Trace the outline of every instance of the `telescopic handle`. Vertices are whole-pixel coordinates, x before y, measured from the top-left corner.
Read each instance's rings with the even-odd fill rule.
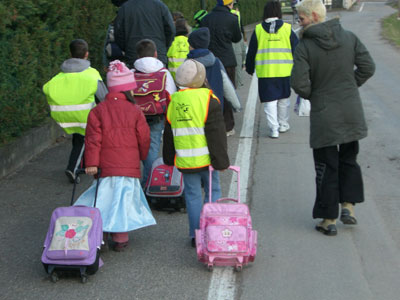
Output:
[[[238,203],[240,203],[240,166],[230,166],[227,168],[237,173],[237,201],[236,199],[228,198],[224,198],[218,200],[228,200],[235,201]],[[212,201],[212,172],[215,170],[210,164],[209,169],[209,203],[213,202]]]
[[[86,174],[86,170],[83,168],[79,168],[75,170],[75,178],[73,188],[72,196],[70,205],[72,206],[74,202],[75,193],[76,189],[78,175],[82,174]],[[100,167],[99,169],[98,167],[97,177],[96,182],[97,180],[96,187],[94,205],[92,206],[96,207],[97,198],[99,182],[101,171]]]

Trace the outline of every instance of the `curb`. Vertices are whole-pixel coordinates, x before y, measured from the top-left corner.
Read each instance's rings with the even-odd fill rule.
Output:
[[[56,142],[58,138],[65,135],[64,131],[52,120],[49,120],[46,124],[40,127],[32,129],[23,136],[15,141],[0,148],[0,179],[10,174],[26,164],[31,159]]]

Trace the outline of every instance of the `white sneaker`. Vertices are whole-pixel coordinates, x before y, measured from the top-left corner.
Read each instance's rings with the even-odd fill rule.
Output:
[[[235,130],[233,128],[232,130],[227,132],[226,134],[227,136],[231,136],[235,134]]]
[[[281,125],[279,128],[279,132],[282,133],[289,131],[290,127],[288,123],[287,125]]]
[[[279,138],[279,132],[276,130],[271,130],[269,136],[271,138]]]

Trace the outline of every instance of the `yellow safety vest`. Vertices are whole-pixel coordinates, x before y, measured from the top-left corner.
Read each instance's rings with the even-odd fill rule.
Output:
[[[269,33],[264,30],[261,24],[257,25],[255,29],[258,44],[258,48],[255,60],[255,66],[257,77],[262,78],[285,77],[290,76],[293,65],[293,58],[290,40],[291,30],[291,25],[287,23],[283,23],[283,26],[279,29],[277,33]]]
[[[64,130],[68,134],[78,133],[84,136],[87,122],[87,118],[90,111],[95,105],[95,98],[94,96],[97,90],[99,80],[102,80],[100,74],[96,69],[90,67],[82,72],[65,73],[61,72],[54,77],[42,87],[45,94],[51,111],[51,116]]]
[[[241,27],[241,18],[240,11],[239,11],[235,9],[231,9],[230,12],[233,14],[237,15],[238,19],[239,27]]]
[[[175,79],[175,75],[176,71],[181,64],[185,61],[189,52],[189,48],[188,37],[184,36],[176,36],[167,53],[168,61],[168,68],[170,72],[174,79]]]
[[[205,167],[210,165],[211,161],[207,142],[204,129],[207,118],[210,99],[211,95],[216,98],[210,89],[204,88],[191,89],[189,88],[177,92],[171,95],[171,101],[168,107],[167,114],[167,120],[171,125],[173,135],[173,139],[176,153],[175,158],[175,167],[182,169],[193,169]]]

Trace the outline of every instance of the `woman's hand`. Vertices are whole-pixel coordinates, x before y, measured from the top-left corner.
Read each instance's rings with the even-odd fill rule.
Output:
[[[98,173],[98,169],[95,165],[94,167],[89,167],[85,168],[85,171],[87,175],[96,175]]]

